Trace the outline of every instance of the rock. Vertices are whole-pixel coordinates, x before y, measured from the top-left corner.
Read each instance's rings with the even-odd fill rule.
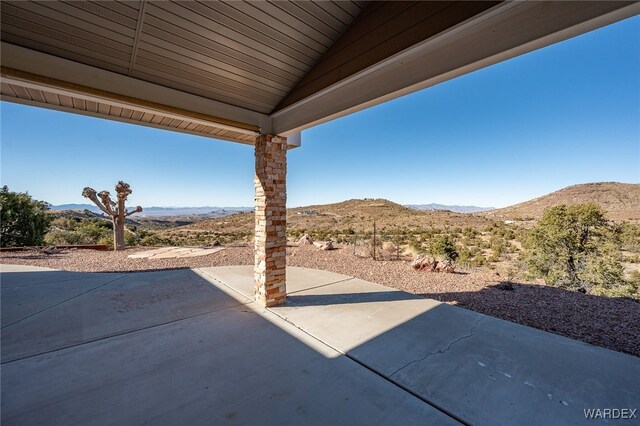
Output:
[[[221,244],[218,240],[214,240],[211,244],[212,247],[220,246]]]
[[[51,247],[47,247],[40,249],[40,252],[47,255],[58,254],[62,253],[63,250],[54,246],[49,246]]]
[[[449,273],[455,273],[455,269],[454,265],[450,262],[446,262],[442,267],[442,272]]]
[[[330,239],[328,242],[323,245],[322,245],[321,249],[324,250],[334,250],[335,248],[332,241]]]
[[[313,245],[314,243],[313,239],[307,234],[304,234],[298,241],[298,246],[300,246]]]
[[[438,262],[434,259],[427,255],[419,255],[411,264],[412,267],[417,270],[421,270],[433,272],[437,269]]]
[[[383,242],[382,246],[382,250],[388,253],[393,254],[397,253],[398,249],[398,246],[395,244],[391,242]]]
[[[503,281],[496,285],[496,288],[506,291],[511,291],[515,290],[515,289],[514,285],[510,282],[506,281]]]

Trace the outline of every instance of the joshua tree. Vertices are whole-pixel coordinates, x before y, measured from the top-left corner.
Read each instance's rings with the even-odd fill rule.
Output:
[[[127,183],[119,181],[115,188],[117,195],[117,203],[111,200],[109,191],[102,191],[98,193],[93,189],[89,187],[84,188],[82,195],[90,200],[102,211],[111,217],[113,223],[114,237],[114,248],[116,251],[125,249],[124,228],[125,222],[125,218],[135,213],[142,212],[142,207],[138,206],[133,211],[127,211],[125,207],[125,202],[128,196],[132,191]]]

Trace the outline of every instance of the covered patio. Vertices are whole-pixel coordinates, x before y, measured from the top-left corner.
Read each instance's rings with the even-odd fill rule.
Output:
[[[623,1],[553,2],[380,2],[358,1],[294,2],[167,2],[142,0],[121,2],[3,1],[1,11],[1,100],[249,145],[255,151],[255,265],[125,273],[82,273],[3,264],[0,275],[2,344],[2,424],[333,424],[582,424],[586,410],[611,408],[628,410],[640,407],[638,358],[594,346],[343,275],[318,270],[286,267],[287,150],[302,147],[302,130],[639,14],[640,3]]]
[[[252,266],[237,266],[128,273],[83,273],[24,266],[1,265],[2,337],[2,424],[255,424],[275,425],[290,424],[442,424],[580,424],[587,421],[583,410],[613,407],[634,408],[640,405],[636,379],[640,374],[638,358],[470,311],[344,275],[304,268],[287,269],[289,295],[286,306],[265,309],[255,298]]]
[[[305,129],[632,16],[640,12],[640,3],[623,1],[555,2],[376,2],[361,1],[289,2],[159,2],[142,0],[125,2],[73,2],[3,1],[1,13],[1,86],[2,100],[252,145],[255,151],[255,298],[268,307],[286,303],[286,150],[301,147],[301,132]]]

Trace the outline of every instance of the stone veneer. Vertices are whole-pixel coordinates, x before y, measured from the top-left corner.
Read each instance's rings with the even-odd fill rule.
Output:
[[[255,264],[254,268],[255,298],[268,307],[284,304],[286,297],[286,159],[287,145],[286,138],[265,135],[261,135],[256,138],[255,147],[255,174],[254,178],[255,192]]]

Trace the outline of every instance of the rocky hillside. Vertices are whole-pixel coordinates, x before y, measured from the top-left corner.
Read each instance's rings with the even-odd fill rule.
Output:
[[[496,219],[525,220],[539,219],[547,208],[561,204],[578,204],[592,202],[599,204],[606,210],[608,218],[615,221],[623,221],[640,222],[640,184],[633,184],[608,182],[573,185],[535,199],[508,207],[480,213],[484,217]]]
[[[618,221],[640,222],[640,184],[602,183],[595,183],[572,186],[530,201],[501,209],[478,213],[458,213],[447,211],[421,211],[403,206],[385,199],[355,199],[333,204],[317,205],[289,209],[287,217],[289,232],[314,230],[318,231],[341,232],[351,229],[358,233],[371,232],[375,221],[379,230],[403,228],[410,230],[430,228],[465,227],[469,226],[478,229],[482,229],[493,222],[507,220],[526,220],[531,224],[537,219],[541,217],[544,210],[554,205],[593,202],[600,204],[607,212],[609,218]],[[249,235],[253,233],[254,221],[253,211],[219,218],[204,220],[167,231],[171,233],[180,232],[190,233],[211,232],[233,235],[238,234]]]
[[[483,217],[445,211],[418,211],[384,199],[354,199],[338,203],[322,205],[317,205],[288,209],[287,221],[289,231],[303,230],[316,230],[339,231],[346,230],[350,228],[359,233],[373,230],[374,220],[379,230],[405,227],[412,229],[433,227],[438,228],[465,226],[484,227],[492,221]],[[240,213],[218,219],[205,220],[179,229],[183,230],[226,232],[252,232],[254,218],[252,213]]]

